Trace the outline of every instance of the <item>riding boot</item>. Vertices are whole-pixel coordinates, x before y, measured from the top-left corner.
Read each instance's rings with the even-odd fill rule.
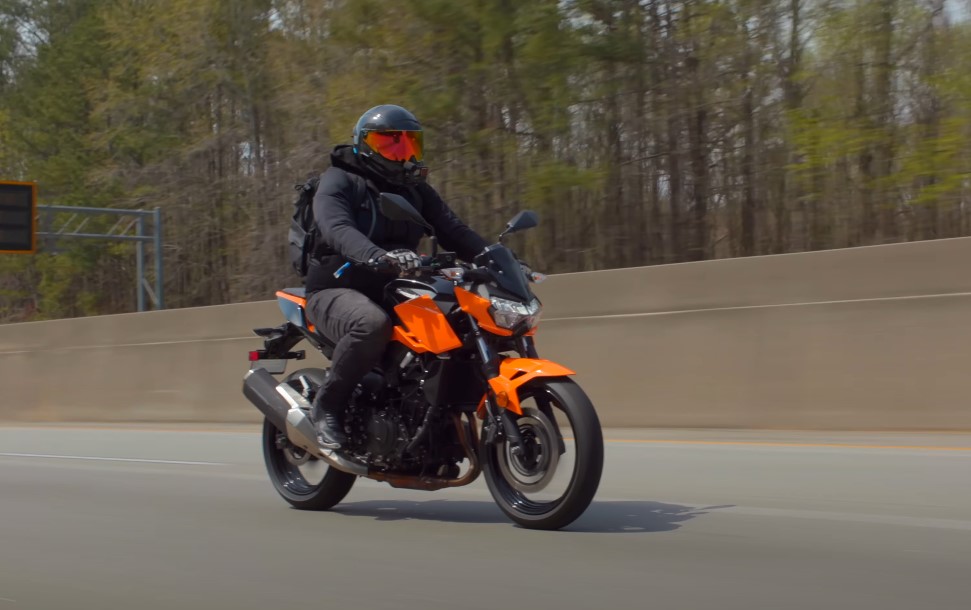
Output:
[[[343,431],[342,413],[340,409],[322,405],[316,401],[310,415],[317,433],[317,442],[321,447],[329,449],[338,449],[347,443],[347,438]]]

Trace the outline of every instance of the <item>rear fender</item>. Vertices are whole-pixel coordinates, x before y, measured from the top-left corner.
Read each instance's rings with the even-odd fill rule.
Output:
[[[575,375],[574,371],[554,362],[547,360],[527,358],[510,358],[502,361],[499,368],[499,375],[488,381],[493,394],[498,405],[518,415],[522,415],[522,410],[518,393],[519,388],[536,378],[545,377],[559,377]],[[486,414],[484,395],[477,408],[477,414],[480,419],[484,419]]]

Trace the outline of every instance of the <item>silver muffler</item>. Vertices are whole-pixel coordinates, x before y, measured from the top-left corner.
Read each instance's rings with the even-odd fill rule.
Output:
[[[346,459],[333,451],[319,446],[316,441],[317,435],[309,415],[311,406],[307,399],[287,383],[279,383],[264,369],[256,369],[248,372],[244,380],[244,394],[277,428],[285,433],[289,441],[298,447],[321,459],[334,468],[358,476],[367,476],[368,470],[365,465]]]
[[[247,372],[244,378],[243,387],[243,394],[278,430],[285,431],[287,413],[290,407],[287,401],[280,396],[277,391],[278,381],[264,369],[256,368]]]

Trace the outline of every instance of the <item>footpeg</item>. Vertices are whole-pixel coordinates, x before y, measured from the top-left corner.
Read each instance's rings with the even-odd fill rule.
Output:
[[[321,436],[317,435],[316,439],[318,447],[325,450],[335,450],[340,448],[342,446],[338,443],[329,443],[323,440]]]

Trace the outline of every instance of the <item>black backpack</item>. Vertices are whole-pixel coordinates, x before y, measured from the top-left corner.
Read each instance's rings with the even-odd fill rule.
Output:
[[[296,184],[294,188],[299,193],[294,204],[295,210],[288,233],[288,246],[292,266],[301,278],[306,278],[311,262],[314,258],[333,252],[320,242],[319,228],[316,223],[313,210],[313,201],[320,179],[318,175],[301,184]],[[373,186],[362,177],[351,174],[354,179],[355,191],[355,205],[368,206],[367,190]]]

